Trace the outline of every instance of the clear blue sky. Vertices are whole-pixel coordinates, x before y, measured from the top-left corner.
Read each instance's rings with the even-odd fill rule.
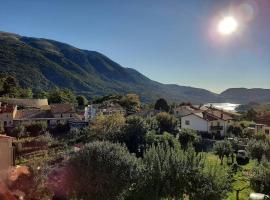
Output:
[[[172,83],[203,88],[218,92],[230,87],[265,88],[270,88],[270,0],[264,0],[234,1],[226,0],[116,0],[0,0],[0,30],[3,31],[16,33],[27,36],[47,38],[69,43],[79,48],[98,51],[106,55],[123,66],[134,68],[154,80],[164,83]],[[237,12],[242,5],[248,5],[246,19],[239,22],[239,31],[227,38],[216,33],[216,20],[230,12]]]

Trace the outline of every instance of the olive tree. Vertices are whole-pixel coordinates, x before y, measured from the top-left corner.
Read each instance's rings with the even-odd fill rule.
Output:
[[[128,152],[127,148],[121,145],[103,141],[95,141],[97,142],[88,143],[83,150],[73,156],[67,163],[68,174],[66,180],[68,191],[68,195],[70,198],[85,199],[98,200],[117,199],[128,191],[136,181],[138,174],[138,161],[136,157]]]
[[[227,159],[233,152],[233,150],[232,146],[230,142],[226,140],[222,140],[224,141],[217,141],[214,146],[214,151],[216,155],[218,155],[219,158],[221,162],[221,165],[223,165],[223,160],[226,155]]]

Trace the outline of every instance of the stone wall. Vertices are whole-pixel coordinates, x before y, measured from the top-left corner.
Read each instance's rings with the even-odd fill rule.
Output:
[[[26,107],[31,107],[40,108],[44,106],[48,106],[48,99],[25,99],[9,98],[0,98],[0,102],[2,102],[15,105]]]

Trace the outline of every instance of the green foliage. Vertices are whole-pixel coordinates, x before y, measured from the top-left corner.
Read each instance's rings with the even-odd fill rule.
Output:
[[[116,113],[108,116],[100,115],[98,116],[91,122],[90,127],[90,135],[89,137],[93,139],[105,140],[116,141],[121,140],[122,136],[123,138],[122,129],[124,128],[125,124],[125,119],[123,115],[118,113]]]
[[[145,142],[146,144],[145,138],[147,130],[147,126],[143,118],[136,116],[131,116],[126,119],[126,125],[124,126],[123,133],[123,142],[124,142],[131,153],[135,153],[138,155],[142,156],[143,150],[144,152]]]
[[[254,121],[256,119],[257,113],[252,107],[250,110],[249,109],[246,115],[246,119],[252,121]]]
[[[159,128],[159,132],[162,133],[166,131],[167,132],[171,133],[175,133],[176,131],[177,126],[178,124],[177,119],[173,116],[165,112],[160,112],[162,113],[157,114],[156,119],[158,123]]]
[[[253,159],[257,159],[259,163],[260,163],[264,155],[269,161],[270,159],[270,142],[266,140],[259,140],[253,139],[249,141],[247,145],[247,149],[250,155]]]
[[[55,104],[60,103],[65,103],[76,104],[76,98],[73,92],[67,89],[55,89],[48,92],[48,100],[50,104],[57,103]]]
[[[25,126],[21,125],[14,127],[12,131],[11,132],[12,136],[18,138],[18,139],[24,136],[25,134]]]
[[[118,199],[126,193],[131,188],[136,181],[138,177],[139,166],[137,158],[129,153],[126,147],[108,142],[94,142],[86,145],[82,151],[72,157],[68,162],[68,174],[66,182],[68,186],[69,197],[75,197],[79,199],[103,200],[114,199]]]
[[[222,166],[223,164],[223,160],[226,155],[227,159],[232,153],[233,155],[233,150],[232,146],[230,142],[226,140],[222,140],[224,141],[217,141],[214,145],[214,151],[216,155],[220,158],[221,164]]]
[[[270,162],[264,161],[262,163],[254,168],[253,171],[250,182],[251,184],[252,189],[259,193],[270,194]]]
[[[86,106],[88,102],[88,101],[84,96],[80,95],[76,97],[77,105],[81,107]]]
[[[165,132],[161,135],[162,134],[157,134],[154,130],[147,132],[145,140],[146,140],[147,147],[148,146],[157,145],[161,144],[165,144],[165,143],[171,146],[172,147],[180,148],[180,144],[178,140],[171,134],[167,132]]]
[[[33,96],[32,90],[29,88],[22,88],[19,84],[18,80],[15,77],[3,74],[0,74],[0,96],[2,96],[14,98],[32,98]]]
[[[154,107],[156,110],[161,110],[167,112],[169,112],[170,108],[170,107],[165,99],[161,98],[157,100]]]
[[[238,123],[234,123],[234,124],[229,126],[227,132],[235,136],[236,137],[243,137],[243,127]]]
[[[140,110],[141,105],[140,98],[137,94],[128,94],[124,96],[119,100],[119,104],[126,109],[128,113],[134,113]]]
[[[31,136],[35,136],[45,133],[46,129],[47,131],[48,125],[46,122],[40,121],[42,122],[34,122],[30,124],[25,126],[25,130],[28,134],[29,132]]]
[[[196,154],[194,150],[190,148],[185,151],[182,150],[178,147],[172,147],[165,143],[152,146],[147,150],[142,161],[143,165],[142,171],[142,175],[137,186],[129,199],[151,200],[172,199],[183,199],[185,195],[191,200],[195,200],[199,199],[206,200],[219,200],[223,199],[230,188],[230,180],[227,171],[217,166],[206,166],[204,157],[200,154]]]
[[[179,140],[181,144],[182,148],[187,149],[188,145],[190,144],[195,145],[193,144],[199,143],[199,142],[201,139],[193,129],[182,129],[179,134]]]

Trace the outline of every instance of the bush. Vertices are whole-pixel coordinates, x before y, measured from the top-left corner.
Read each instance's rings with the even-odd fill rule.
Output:
[[[197,134],[196,131],[195,131],[191,129],[182,129],[180,133],[179,134],[179,140],[181,144],[182,148],[187,149],[187,148],[189,144],[194,145],[199,143],[201,139]]]
[[[68,186],[68,197],[75,197],[79,199],[104,200],[113,199],[117,199],[129,190],[136,181],[138,174],[138,161],[136,157],[128,152],[127,148],[119,144],[115,144],[108,142],[94,142],[86,145],[84,149],[69,160],[67,165],[68,171],[68,175],[66,183],[70,183]]]
[[[267,156],[265,157],[270,160],[270,146],[269,142],[263,140],[259,140],[253,139],[248,142],[247,149],[250,155],[253,159],[257,159],[259,163],[260,163],[263,157],[263,156]]]
[[[157,113],[156,119],[158,123],[159,128],[159,132],[162,134],[164,132],[174,133],[176,132],[177,124],[178,126],[177,119],[175,117],[165,112],[163,112],[158,114]]]
[[[253,171],[252,176],[250,181],[252,189],[257,192],[266,194],[270,194],[270,162],[264,161],[260,164],[260,165],[254,168]]]
[[[30,124],[25,127],[26,132],[27,132],[32,136],[37,136],[41,134],[45,133],[46,129],[47,131],[48,126],[46,122],[36,122],[31,124]]]
[[[194,149],[188,148],[185,152],[178,147],[172,147],[166,143],[162,143],[151,147],[147,150],[142,161],[143,166],[140,179],[137,186],[128,199],[137,200],[137,199],[144,200],[178,199],[182,199],[186,196],[188,196],[190,200],[195,200],[199,199],[204,200],[223,200],[230,188],[230,177],[224,168],[217,166],[209,166],[204,160],[204,156],[195,153]]]

